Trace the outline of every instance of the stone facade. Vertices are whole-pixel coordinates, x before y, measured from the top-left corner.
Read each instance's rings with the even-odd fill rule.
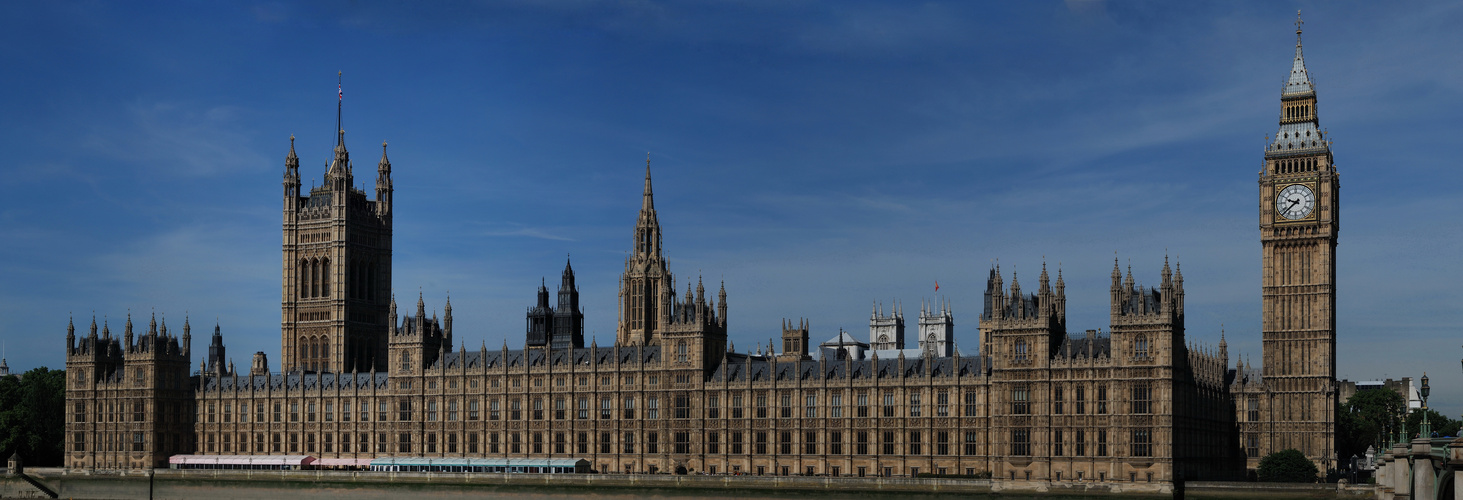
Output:
[[[453,346],[451,301],[430,317],[420,296],[414,312],[399,316],[394,298],[386,311],[389,364],[383,371],[372,364],[345,372],[289,368],[270,374],[263,352],[255,354],[248,375],[224,365],[222,336],[216,334],[200,373],[188,379],[186,345],[171,361],[171,380],[128,393],[142,404],[182,380],[169,405],[189,411],[153,425],[173,423],[176,436],[154,448],[144,439],[144,456],[98,449],[95,437],[79,437],[69,444],[68,467],[140,467],[161,465],[169,454],[306,454],[324,458],[368,458],[382,456],[584,457],[603,472],[687,471],[835,475],[993,474],[1002,481],[1118,481],[1158,484],[1172,480],[1177,462],[1197,475],[1216,473],[1223,466],[1189,459],[1186,443],[1221,445],[1226,422],[1203,420],[1229,401],[1223,394],[1223,358],[1184,345],[1182,276],[1163,268],[1163,287],[1146,291],[1114,277],[1112,334],[1066,335],[1064,284],[1059,272],[1054,289],[1043,272],[1038,294],[1023,295],[1013,275],[1009,290],[993,267],[980,324],[984,356],[963,356],[953,344],[954,313],[947,305],[921,306],[919,349],[904,349],[902,311],[871,315],[870,339],[887,349],[810,352],[807,321],[783,322],[781,351],[736,352],[726,341],[728,301],[724,285],[711,299],[700,280],[680,298],[659,249],[660,235],[648,171],[633,253],[623,274],[618,342],[611,346],[583,345],[572,267],[564,268],[557,311],[549,305],[547,287],[539,287],[536,305],[528,309],[523,349]],[[94,414],[110,415],[119,392],[70,397]],[[135,361],[76,357],[75,374]],[[116,367],[102,378],[129,384],[128,368]],[[132,342],[93,341],[115,353]]]

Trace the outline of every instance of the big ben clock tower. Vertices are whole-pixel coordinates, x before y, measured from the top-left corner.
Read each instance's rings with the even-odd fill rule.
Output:
[[[1336,374],[1336,270],[1335,253],[1339,223],[1339,177],[1327,139],[1319,127],[1315,88],[1308,75],[1302,55],[1300,21],[1298,17],[1293,65],[1282,93],[1278,133],[1266,146],[1264,167],[1259,176],[1259,207],[1262,253],[1263,328],[1264,428],[1259,430],[1259,456],[1289,448],[1301,450],[1324,471],[1334,466]]]

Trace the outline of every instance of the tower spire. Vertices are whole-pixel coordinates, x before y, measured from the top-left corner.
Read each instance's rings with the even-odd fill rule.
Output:
[[[650,166],[650,153],[647,151],[646,164],[646,171],[643,197],[642,210],[654,210],[653,201],[653,197]]]

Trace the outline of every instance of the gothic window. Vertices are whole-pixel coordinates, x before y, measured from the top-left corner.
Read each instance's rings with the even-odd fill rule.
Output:
[[[1132,445],[1131,456],[1138,457],[1146,457],[1151,456],[1151,432],[1149,428],[1132,429]]]
[[[309,265],[307,260],[301,260],[296,270],[299,280],[298,293],[299,297],[304,298],[308,297],[309,277]]]
[[[321,296],[328,297],[330,294],[330,260],[324,259],[321,266],[322,271],[321,290]]]
[[[319,261],[315,260],[312,260],[310,266],[310,297],[319,297],[320,272]]]
[[[1025,362],[1027,359],[1027,344],[1025,340],[1017,340],[1015,343],[1015,358],[1017,362]]]
[[[1023,385],[1019,385],[1012,388],[1012,414],[1030,414],[1029,395],[1029,391],[1027,386]]]
[[[677,361],[683,363],[688,361],[688,349],[687,345],[685,341],[679,341],[676,348],[677,354]]]
[[[1148,382],[1135,382],[1132,391],[1132,413],[1137,414],[1146,414],[1150,413],[1150,406],[1151,390]],[[1137,456],[1147,456],[1145,455],[1134,455]]]
[[[1025,456],[1030,455],[1030,430],[1025,428],[1021,428],[1012,430],[1011,441],[1011,454],[1017,456]]]
[[[1148,358],[1149,345],[1148,340],[1145,335],[1138,335],[1135,339],[1135,355],[1137,358],[1144,359]]]

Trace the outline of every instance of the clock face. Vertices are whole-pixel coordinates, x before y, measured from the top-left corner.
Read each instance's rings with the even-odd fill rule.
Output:
[[[1298,220],[1309,216],[1314,208],[1315,198],[1311,189],[1305,185],[1296,184],[1285,187],[1276,195],[1276,208],[1279,216],[1289,220]]]

